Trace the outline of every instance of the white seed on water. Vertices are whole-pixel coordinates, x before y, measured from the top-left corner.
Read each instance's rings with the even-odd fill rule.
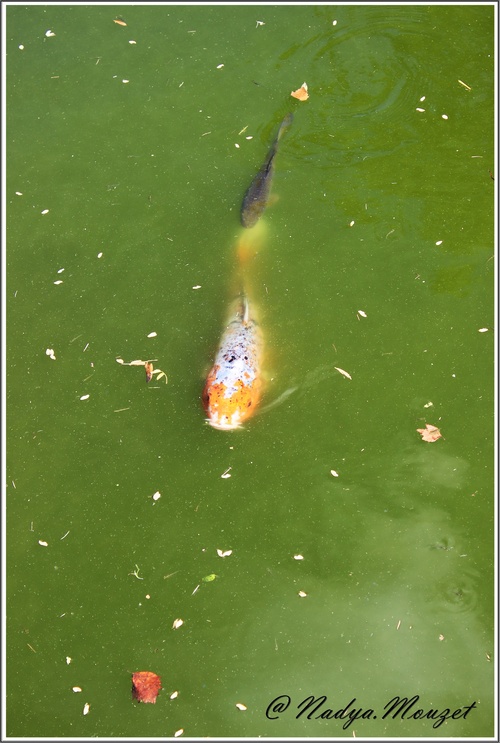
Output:
[[[135,44],[138,43],[134,40],[129,40],[129,44]]]
[[[174,737],[178,737],[182,735],[184,731],[185,730],[181,728],[174,733]]]
[[[56,357],[53,349],[47,348],[46,351],[46,355],[50,357],[52,360],[56,360]]]
[[[428,403],[424,404],[424,408],[428,408],[433,406],[433,404],[430,400]]]
[[[301,590],[301,591],[298,592],[299,597],[306,597],[307,595],[307,593]]]
[[[196,285],[191,288],[194,290],[196,290],[202,288],[201,285]]]
[[[232,550],[228,550],[224,551],[219,549],[217,549],[217,553],[219,557],[223,558],[232,554]]]
[[[39,545],[46,547],[48,546],[48,543],[47,542],[42,540],[38,540]]]
[[[68,656],[66,656],[66,662],[68,665],[72,662],[72,658]]]
[[[442,117],[444,120],[448,120],[448,116],[445,114],[443,114]]]
[[[86,400],[91,396],[88,394],[81,396],[79,399],[82,401]]]
[[[177,698],[179,694],[179,692],[178,691],[174,691],[170,696],[171,701],[172,700]]]
[[[155,502],[156,501],[161,497],[161,495],[159,491],[157,491],[153,494],[152,498]]]
[[[426,96],[423,96],[419,99],[421,103],[422,102],[426,99]]]
[[[175,629],[180,628],[183,624],[184,623],[182,619],[178,618],[179,619],[174,620],[172,627]]]
[[[147,337],[149,338],[156,337],[157,335],[157,333],[153,331],[153,332],[149,333]]]
[[[122,79],[122,83],[129,83],[129,80],[127,79]]]
[[[358,314],[361,316],[366,318],[367,316],[367,315],[364,311],[360,310],[358,310]]]
[[[46,37],[51,37],[55,36],[55,33],[50,30],[47,30],[45,34]]]
[[[19,196],[21,196],[24,194],[21,192],[16,191],[15,194]]]
[[[224,67],[224,64],[221,64],[217,66],[217,69],[220,69]]]
[[[353,219],[349,224],[350,227],[354,226],[355,222]]]
[[[337,367],[334,367],[337,371],[347,378],[351,380],[352,380],[352,378],[349,373],[342,369]]]
[[[88,703],[87,702],[84,706],[83,711],[83,715],[87,715],[89,711],[90,707],[90,704]]]
[[[22,45],[20,45],[17,47],[21,50],[24,50],[24,45],[20,44]]]
[[[437,241],[435,244],[437,245],[435,246],[439,246],[441,245],[443,241],[441,240]]]
[[[488,331],[488,328],[484,327],[486,328],[480,328],[478,331],[478,332],[483,333]]]
[[[303,555],[299,554],[297,554],[292,557],[296,560],[302,560],[304,559]]]
[[[48,211],[50,210],[46,209],[42,211],[41,214],[44,215],[50,212]]]
[[[330,469],[330,474],[331,472],[332,476],[337,477],[339,476],[337,472],[336,471],[332,469],[331,471]]]
[[[242,711],[246,711],[247,710],[247,706],[241,703],[236,703],[236,705],[235,705],[238,709]]]
[[[100,258],[104,255],[103,254],[101,251],[100,253],[98,253],[97,257]]]
[[[63,281],[61,280],[57,280],[53,282],[55,285],[59,285],[63,283]]]
[[[425,112],[425,109],[418,107],[417,106],[416,111],[421,112]]]
[[[74,693],[78,693],[82,692],[82,688],[78,686],[75,686],[71,688]]]
[[[235,147],[238,148],[240,148],[240,145],[237,143],[235,143]]]

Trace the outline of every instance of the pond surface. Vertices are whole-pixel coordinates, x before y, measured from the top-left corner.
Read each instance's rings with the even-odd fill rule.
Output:
[[[7,466],[7,735],[17,737],[171,737],[181,729],[185,737],[480,737],[494,735],[494,180],[494,9],[492,5],[90,6],[7,6]],[[279,144],[271,203],[262,218],[258,254],[245,269],[265,339],[265,394],[259,411],[240,431],[217,431],[206,425],[200,397],[234,294],[235,250],[245,231],[238,221],[242,198],[287,111],[294,111],[294,122]],[[155,706],[132,700],[131,673],[143,670],[158,673],[163,685]],[[144,368],[116,362],[155,360],[168,377],[146,383]],[[439,428],[441,439],[425,443],[418,432],[428,424]],[[310,99],[302,103],[289,95],[306,81]]]

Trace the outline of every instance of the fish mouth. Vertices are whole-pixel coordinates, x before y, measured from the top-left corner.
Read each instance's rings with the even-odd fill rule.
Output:
[[[208,418],[207,417],[206,421],[210,426],[218,430],[234,430],[241,427],[241,422],[238,421],[222,420],[219,421]]]

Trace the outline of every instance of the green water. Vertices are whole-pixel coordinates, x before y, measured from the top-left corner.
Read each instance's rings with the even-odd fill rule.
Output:
[[[473,6],[7,6],[7,468],[7,735],[15,737],[169,737],[182,728],[186,737],[487,737],[494,733],[493,531],[494,501],[494,180],[494,7]],[[275,202],[265,213],[262,249],[250,271],[266,340],[266,392],[261,411],[239,432],[220,432],[206,426],[199,398],[225,322],[242,197],[287,110],[296,114],[276,159]],[[164,685],[155,706],[131,700],[131,674],[141,669],[158,673]],[[153,358],[169,379],[146,384],[143,368],[116,364],[117,356],[127,361]],[[392,698],[420,696],[406,716],[385,713]],[[416,431],[427,423],[439,427],[444,438],[427,444]],[[463,712],[439,725],[414,711]],[[327,718],[353,701],[358,720]],[[316,713],[301,712],[304,699],[328,697]],[[306,80],[311,99],[298,103],[289,94]],[[285,694],[291,699],[280,715],[270,703]]]

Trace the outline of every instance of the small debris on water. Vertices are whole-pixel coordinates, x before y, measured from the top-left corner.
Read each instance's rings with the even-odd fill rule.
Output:
[[[442,118],[445,120],[448,120],[448,116],[446,114],[442,114]]]
[[[416,109],[417,112],[425,112],[425,109],[418,107]]]
[[[236,703],[235,707],[236,706],[240,711],[245,711],[247,710],[247,706],[242,703]]]
[[[192,287],[193,290],[197,290],[203,287],[200,286],[202,285],[196,285]]]
[[[103,253],[101,252],[97,254],[97,257],[100,258],[103,256]]]
[[[433,404],[430,400],[428,403],[424,404],[423,408],[428,408],[433,406]]]
[[[24,50],[25,46],[24,48],[24,45],[20,44],[22,45],[20,45],[17,47],[21,50]]]
[[[68,665],[72,662],[72,658],[68,656],[66,656],[66,664]]]
[[[83,715],[87,715],[89,712],[90,708],[90,704],[88,703],[87,702],[84,706],[83,711]]]
[[[423,96],[418,100],[421,102],[425,101],[426,97],[427,96]]]
[[[42,546],[47,547],[48,545],[48,543],[47,542],[42,540],[38,540],[38,544]]]
[[[176,699],[178,697],[179,693],[178,691],[174,691],[170,696],[169,698],[172,700]]]
[[[488,331],[489,329],[486,327],[482,328],[481,327],[478,331],[478,332],[483,333]]]
[[[55,285],[59,285],[63,283],[63,281],[61,280],[57,280],[53,282],[54,284]]]
[[[160,499],[161,497],[161,495],[159,491],[156,491],[153,495],[152,497],[153,501],[156,501]]]
[[[437,245],[435,246],[440,246],[443,242],[444,241],[440,240],[435,243]]]
[[[237,143],[235,143],[235,147],[238,148],[240,148],[240,145]]]
[[[472,89],[471,87],[464,82],[462,80],[458,79],[458,83],[463,86],[463,87],[469,91],[473,90]]]
[[[118,19],[113,19],[113,22],[121,26],[127,26],[127,23],[120,18],[116,18]]]
[[[42,211],[41,214],[44,215],[48,213],[49,213],[49,209],[46,209]]]
[[[232,554],[232,550],[228,550],[224,551],[223,550],[217,549],[217,553],[219,557],[223,558],[231,555]]]
[[[339,475],[336,471],[332,469],[333,470],[330,470],[331,475],[335,477],[338,477]]]
[[[366,318],[367,316],[367,314],[362,310],[358,310],[357,313],[362,317]]]
[[[350,227],[354,226],[355,222],[353,219],[349,224]]]
[[[75,686],[71,688],[74,693],[78,693],[82,692],[82,688],[77,686]]]
[[[153,331],[154,332],[149,333],[147,337],[149,338],[156,337],[157,335],[157,333]]]
[[[88,394],[81,396],[79,399],[82,401],[89,399],[90,395]]]
[[[127,84],[125,83],[129,83],[129,80],[127,79],[122,79],[122,83]]]
[[[129,40],[129,42],[127,43],[134,45],[137,43],[135,40]]]
[[[176,738],[182,735],[184,731],[185,730],[181,728],[174,733],[174,737]]]
[[[297,554],[293,556],[293,559],[298,560],[302,560],[304,559],[303,555],[299,554]]]
[[[227,479],[231,477],[230,471],[232,468],[233,467],[229,467],[221,476],[222,479]]]
[[[334,367],[338,372],[347,378],[351,380],[352,380],[352,378],[350,374],[344,370],[340,368],[336,367]]]
[[[420,433],[423,441],[430,442],[434,442],[438,440],[438,439],[442,437],[440,430],[436,427],[430,424],[426,424],[426,429],[416,429],[418,433]]]
[[[182,619],[178,618],[174,620],[172,627],[173,629],[177,629],[181,627],[183,624],[184,623]]]
[[[55,35],[54,31],[53,33],[50,29],[46,31],[45,36],[47,37],[51,37],[55,36]]]
[[[53,349],[47,348],[46,351],[46,355],[50,357],[52,360],[56,360],[56,357]]]
[[[219,64],[217,67],[217,69],[220,69],[224,67],[224,64]]]
[[[298,593],[299,597],[307,597],[307,593],[301,590]]]
[[[296,90],[291,92],[291,96],[299,100],[300,101],[304,101],[308,99],[309,98],[308,89],[306,82],[304,82],[300,88]]]

